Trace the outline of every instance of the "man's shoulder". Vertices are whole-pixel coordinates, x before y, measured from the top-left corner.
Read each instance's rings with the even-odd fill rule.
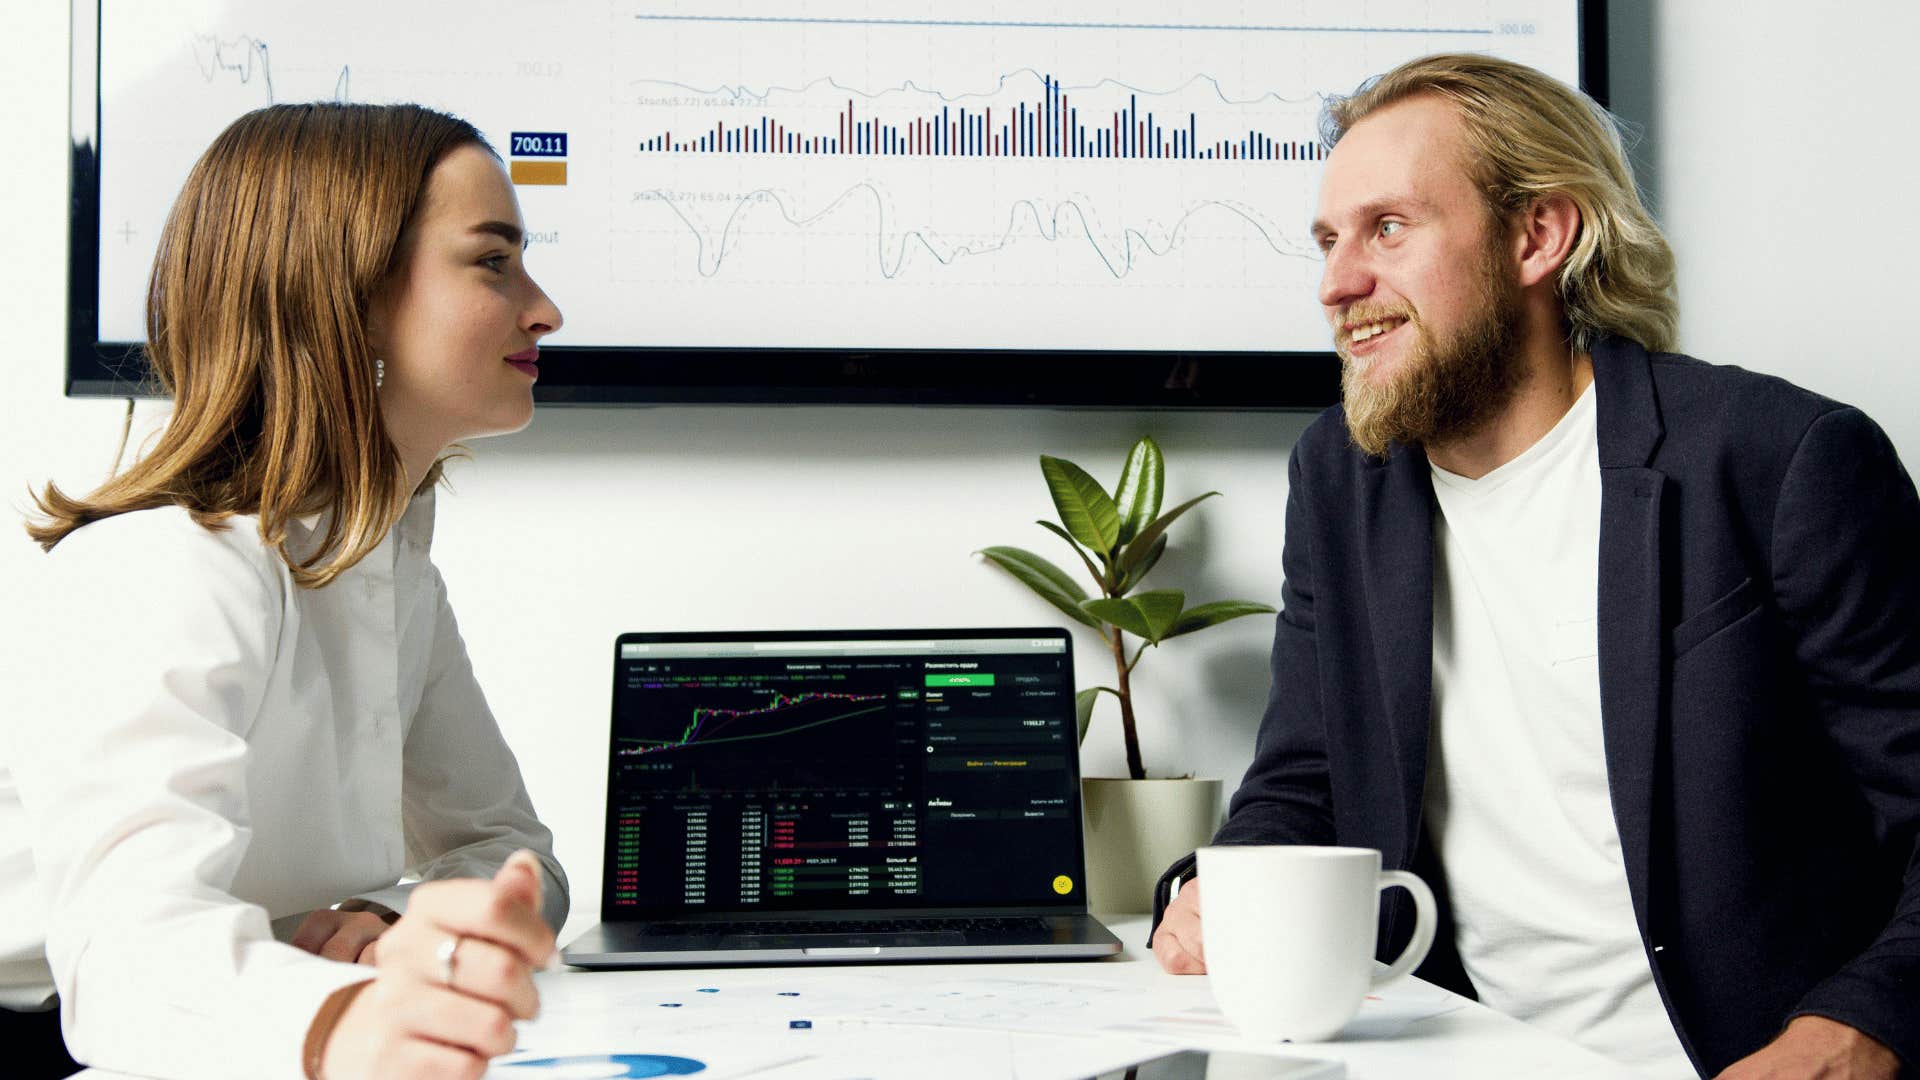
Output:
[[[1778,376],[1754,371],[1733,364],[1710,362],[1686,354],[1652,353],[1647,357],[1665,432],[1663,451],[1695,453],[1715,448],[1749,454],[1791,454],[1815,422],[1827,415],[1842,412],[1858,417],[1862,423],[1871,424],[1860,411]]]
[[[1304,452],[1315,459],[1337,455],[1343,456],[1359,453],[1348,436],[1343,405],[1335,404],[1319,413],[1309,424],[1296,443],[1296,452]]]
[[[1669,406],[1682,409],[1702,407],[1717,403],[1722,411],[1728,406],[1785,408],[1801,415],[1812,416],[1847,406],[1779,376],[1751,370],[1731,363],[1712,362],[1680,353],[1648,353],[1649,367],[1665,410]]]
[[[1294,445],[1292,452],[1292,465],[1301,480],[1318,488],[1330,485],[1339,489],[1347,489],[1364,484],[1366,476],[1375,470],[1394,466],[1407,454],[1418,455],[1424,470],[1424,454],[1418,449],[1396,443],[1391,445],[1385,458],[1375,457],[1358,448],[1350,436],[1343,406],[1337,404],[1326,409],[1311,421]]]

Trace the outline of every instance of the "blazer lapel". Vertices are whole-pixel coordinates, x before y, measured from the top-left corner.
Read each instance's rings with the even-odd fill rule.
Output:
[[[1647,465],[1664,434],[1647,354],[1635,344],[1610,340],[1599,343],[1593,352],[1602,497],[1598,574],[1599,677],[1605,753],[1611,799],[1633,904],[1643,935],[1649,932],[1649,869],[1663,679],[1662,507],[1667,477]]]
[[[1365,466],[1369,497],[1360,501],[1366,603],[1373,634],[1378,678],[1402,781],[1405,849],[1386,856],[1401,868],[1410,864],[1418,844],[1419,814],[1423,797],[1431,719],[1433,554],[1431,478],[1424,453],[1396,446],[1386,462]]]

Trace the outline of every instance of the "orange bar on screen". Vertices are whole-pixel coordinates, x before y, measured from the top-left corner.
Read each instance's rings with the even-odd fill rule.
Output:
[[[513,160],[510,165],[510,178],[515,185],[565,185],[567,181],[567,162],[562,161]]]

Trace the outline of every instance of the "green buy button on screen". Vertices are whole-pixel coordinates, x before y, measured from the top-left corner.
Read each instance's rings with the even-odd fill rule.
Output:
[[[995,675],[986,673],[967,673],[963,674],[929,674],[925,676],[926,687],[990,687],[994,685]]]

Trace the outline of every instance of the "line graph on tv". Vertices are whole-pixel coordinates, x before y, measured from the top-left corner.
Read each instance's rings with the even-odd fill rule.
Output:
[[[905,275],[916,257],[945,268],[964,258],[995,255],[1023,241],[1072,242],[1115,279],[1124,279],[1145,259],[1173,254],[1190,230],[1204,227],[1208,217],[1234,219],[1277,256],[1300,259],[1315,257],[1293,235],[1251,207],[1224,200],[1200,200],[1169,223],[1150,222],[1109,233],[1098,227],[1099,207],[1077,196],[1049,204],[1024,198],[1007,207],[998,233],[958,234],[925,225],[900,227],[887,219],[891,204],[886,189],[861,181],[814,210],[773,189],[760,189],[746,193],[717,216],[704,215],[659,191],[641,192],[637,200],[662,200],[695,239],[693,270],[704,279],[721,275],[729,254],[747,240],[755,212],[769,212],[797,233],[821,227],[839,214],[863,219],[857,226],[872,234],[871,265],[877,277],[891,282]]]

